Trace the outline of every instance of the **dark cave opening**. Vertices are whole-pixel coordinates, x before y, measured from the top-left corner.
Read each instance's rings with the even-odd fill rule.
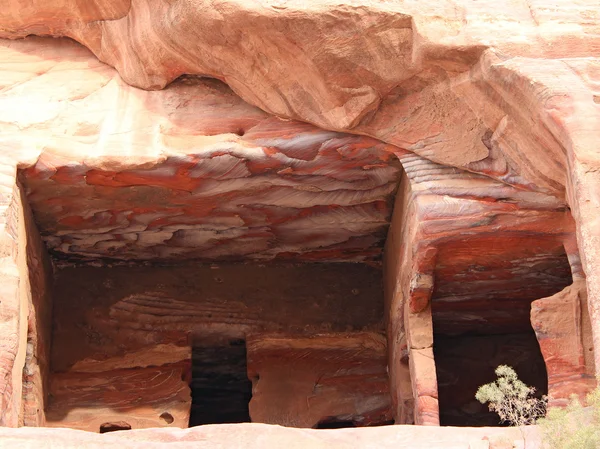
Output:
[[[249,410],[248,405],[252,395],[252,385],[247,376],[246,345],[245,340],[236,339],[228,342],[217,344],[213,346],[194,346],[192,350],[192,379],[190,384],[192,399],[189,427],[207,424],[217,424],[250,422]]]
[[[317,424],[316,429],[333,429],[348,428],[352,428],[357,427],[355,423],[351,420],[331,419],[325,419]]]
[[[499,334],[465,334],[454,336],[434,334],[434,353],[438,383],[438,394],[440,414],[440,425],[445,426],[467,426],[471,427],[488,426],[505,426],[509,423],[501,423],[497,414],[488,410],[488,405],[479,403],[475,398],[476,390],[482,385],[495,381],[497,377],[494,371],[501,364],[511,366],[524,383],[535,388],[537,398],[548,393],[548,380],[546,368],[535,334],[533,330],[526,332]]]
[[[476,400],[475,395],[479,387],[496,380],[495,369],[500,365],[510,366],[516,371],[518,378],[527,385],[535,388],[538,397],[548,393],[548,376],[545,362],[531,320],[531,302],[557,294],[573,282],[570,265],[562,241],[553,238],[515,233],[510,239],[497,235],[483,236],[476,240],[466,240],[440,247],[436,264],[435,275],[436,280],[431,302],[433,329],[433,348],[438,386],[440,424],[444,426],[503,426],[498,415]],[[486,250],[477,253],[475,264],[473,252],[479,245]]]

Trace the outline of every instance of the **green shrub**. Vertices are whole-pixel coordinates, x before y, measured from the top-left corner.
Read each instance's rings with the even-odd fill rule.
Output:
[[[518,379],[517,375],[513,368],[505,365],[500,365],[496,368],[495,372],[498,377],[496,381],[479,387],[475,397],[482,404],[489,403],[489,409],[499,415],[501,422],[506,422],[513,426],[518,426],[535,424],[536,420],[544,416],[546,411],[547,397],[537,398],[534,396],[535,392],[535,388],[528,386]]]
[[[600,387],[598,387],[588,395],[587,400],[589,407],[584,408],[579,401],[576,396],[572,396],[570,405],[565,408],[550,408],[546,417],[538,421],[541,427],[543,434],[543,439],[546,447],[553,449],[595,449],[600,448]]]
[[[539,424],[545,448],[552,449],[600,449],[600,380],[598,387],[588,395],[586,400],[589,407],[583,407],[576,396],[572,397],[569,405],[565,408],[553,408],[549,409],[545,418],[547,397],[538,398],[534,397],[535,389],[526,385],[518,379],[516,372],[510,366],[501,365],[494,371],[499,378],[494,382],[481,386],[476,393],[476,399],[482,403],[489,403],[489,409],[497,413],[502,421],[515,426],[534,424]]]

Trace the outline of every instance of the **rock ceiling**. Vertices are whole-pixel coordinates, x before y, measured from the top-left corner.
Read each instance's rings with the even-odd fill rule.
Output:
[[[21,173],[40,231],[53,252],[86,258],[154,260],[239,258],[361,261],[379,259],[389,224],[393,199],[402,171],[393,146],[367,137],[321,130],[313,125],[279,119],[245,103],[219,81],[194,78],[180,79],[162,91],[143,91],[124,84],[114,70],[98,62],[86,49],[72,42],[31,39],[5,44],[1,51],[9,83],[0,101],[5,105],[3,122],[21,147],[40,148],[43,152],[35,164]],[[20,69],[35,66],[41,74],[32,78]],[[46,90],[47,83],[57,85],[57,90]]]

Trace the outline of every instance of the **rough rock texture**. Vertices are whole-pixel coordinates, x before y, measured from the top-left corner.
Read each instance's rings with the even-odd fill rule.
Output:
[[[319,427],[334,426],[339,423],[358,427],[387,424],[393,421],[390,405],[389,386],[387,374],[387,351],[385,338],[377,334],[361,333],[316,335],[306,338],[283,334],[250,336],[247,342],[248,350],[248,374],[253,383],[252,399],[250,403],[250,417],[252,421],[296,427]]]
[[[54,372],[69,371],[91,372],[137,365],[152,354],[155,363],[171,363],[190,357],[186,349],[190,343],[200,346],[210,346],[210,342],[244,339],[247,334],[267,332],[288,331],[295,333],[310,332],[381,330],[383,310],[380,274],[377,269],[361,265],[329,264],[272,266],[232,265],[207,266],[197,265],[178,267],[70,267],[58,271],[53,292],[55,303],[52,363]],[[183,351],[177,351],[176,346],[182,346]]]
[[[13,175],[12,187],[2,186],[0,192],[2,199],[0,206],[2,213],[2,231],[0,267],[0,408],[0,425],[41,425],[45,424],[44,411],[48,387],[51,317],[51,278],[49,261],[28,207],[22,207],[23,191],[16,183]],[[11,167],[0,163],[0,170],[5,180],[10,179]]]
[[[503,449],[509,447],[539,448],[539,435],[535,427],[515,428],[454,428],[444,427],[436,428],[412,426],[390,426],[371,428],[328,430],[296,429],[262,424],[238,424],[234,425],[203,426],[185,430],[163,429],[134,430],[101,435],[69,429],[25,428],[18,429],[0,428],[0,437],[7,446],[16,449],[102,447],[120,446],[127,449],[142,448],[186,448],[192,446],[204,449],[228,449],[233,448],[262,449],[266,447],[285,447],[291,449],[304,449],[308,447],[318,449],[399,449]]]
[[[223,80],[242,98],[268,112],[313,123],[325,129],[353,129],[410,150],[435,161],[489,174],[523,186],[558,192],[564,188],[566,163],[559,144],[541,123],[530,124],[541,111],[515,110],[515,103],[489,104],[484,111],[473,104],[473,100],[491,94],[499,100],[506,95],[502,83],[515,83],[501,72],[512,71],[523,63],[509,59],[513,56],[555,59],[596,56],[600,41],[596,1],[586,0],[573,4],[561,0],[549,8],[545,2],[520,1],[482,4],[459,0],[442,3],[319,2],[308,4],[298,1],[257,3],[236,0],[174,1],[144,0],[102,1],[85,4],[68,0],[45,6],[14,0],[0,14],[0,37],[17,38],[33,34],[71,37],[91,49],[100,60],[115,67],[127,83],[144,88],[161,88],[183,74],[200,74]],[[495,93],[473,88],[486,82],[495,85]],[[497,144],[489,149],[482,138],[493,135]],[[537,142],[541,142],[548,157],[540,160]],[[491,19],[490,10],[504,12]],[[529,87],[537,90],[539,81]],[[522,95],[517,90],[508,95]],[[537,159],[538,164],[525,163]]]
[[[86,258],[101,258],[151,260],[270,258],[317,260],[370,260],[379,256],[391,214],[391,205],[401,168],[391,151],[393,147],[368,138],[324,131],[310,125],[277,119],[243,102],[219,81],[190,78],[182,79],[160,92],[144,92],[122,83],[115,71],[101,64],[81,46],[65,41],[58,44],[34,39],[3,45],[2,60],[18,60],[8,66],[3,99],[6,104],[28,94],[27,107],[20,111],[6,109],[0,120],[9,129],[22,128],[14,139],[30,148],[44,147],[42,155],[21,174],[40,230],[51,252]],[[61,83],[63,70],[79,69],[81,76],[65,85],[62,93],[35,88],[41,77],[30,79],[20,69],[32,63],[45,73],[43,83]],[[44,59],[26,58],[19,64],[20,54],[40,47],[44,47]],[[65,146],[65,134],[77,144]],[[72,113],[76,110],[86,111],[83,115]]]
[[[383,304],[380,270],[361,264],[246,265],[240,264],[211,265],[188,264],[181,266],[66,267],[56,271],[54,286],[55,312],[53,316],[51,398],[47,411],[47,425],[98,431],[104,422],[125,422],[134,429],[161,426],[187,427],[189,418],[191,424],[212,423],[227,419],[313,427],[322,419],[347,414],[363,425],[391,420],[387,375],[387,351],[384,337],[356,332],[362,330],[382,330]],[[284,397],[275,401],[270,393],[280,391],[278,368],[285,358],[284,368],[306,377],[304,386],[289,396],[288,400],[306,406],[310,400],[310,410],[288,409],[290,422],[283,422]],[[288,331],[286,342],[299,352],[287,351],[260,336],[273,331]],[[252,392],[245,393],[243,380],[258,376],[262,377],[252,399],[251,413],[248,417],[248,403]],[[331,332],[347,332],[337,337],[326,334],[307,342],[302,335]],[[166,421],[159,416],[168,412],[174,420]],[[253,334],[253,344],[242,345]],[[362,343],[371,345],[366,353]],[[369,386],[358,390],[357,383]],[[189,372],[190,356],[194,368]],[[335,373],[349,371],[345,376]]]
[[[26,257],[26,269],[20,268],[20,283],[26,284],[20,290],[22,301],[27,303],[28,316],[26,356],[23,369],[23,426],[45,426],[45,410],[49,388],[52,316],[52,270],[50,261],[33,219],[31,211],[26,202],[23,203],[19,222],[20,226],[19,233],[27,237],[19,240],[19,244],[26,247],[19,247],[19,254]],[[21,188],[19,194],[20,198],[25,197]]]
[[[87,373],[72,371],[65,373],[52,373],[49,392],[51,399],[46,410],[46,426],[66,427],[102,433],[113,425],[137,429],[169,426],[186,428],[189,421],[191,400],[189,384],[189,359],[192,354],[189,350],[187,363],[165,365]]]
[[[147,89],[163,88],[182,74],[209,76],[225,83],[248,104],[242,102],[219,82],[186,77],[160,92],[146,92],[125,85],[114,70],[98,62],[75,44],[38,38],[3,42],[0,47],[2,309],[0,309],[0,408],[2,425],[19,425],[23,404],[21,378],[26,361],[28,302],[23,249],[17,243],[25,238],[19,219],[23,207],[14,182],[17,165],[45,241],[58,252],[89,259],[295,258],[302,260],[375,261],[390,223],[383,264],[392,412],[397,423],[439,424],[438,380],[435,374],[435,335],[524,332],[533,301],[533,322],[549,372],[549,386],[563,396],[570,387],[582,393],[591,383],[581,383],[582,376],[600,372],[600,161],[597,149],[600,128],[600,20],[596,0],[564,1],[515,0],[494,3],[451,0],[446,2],[76,0],[54,2],[12,0],[0,11],[0,37],[15,39],[31,35],[71,36],[115,69],[126,83]],[[406,172],[397,194],[391,225],[389,205],[399,174],[394,154]],[[550,311],[558,309],[556,297],[567,299],[564,321]],[[590,326],[577,315],[586,295]],[[401,430],[377,429],[383,446],[387,433]],[[457,447],[469,447],[462,437],[454,437]],[[132,203],[144,203],[148,210],[134,210]],[[91,209],[82,194],[97,201]]]
[[[573,221],[570,214],[543,195],[529,193],[476,174],[463,173],[404,152],[398,155],[407,171],[397,196],[392,223],[399,223],[392,227],[386,243],[385,268],[386,310],[388,314],[388,335],[391,353],[390,366],[391,388],[397,416],[419,424],[437,424],[439,411],[437,385],[433,352],[434,332],[442,334],[523,332],[528,325],[529,308],[532,301],[561,290],[571,282],[569,258],[563,246],[573,235]]]
[[[531,321],[540,343],[541,350],[547,363],[548,375],[548,392],[551,406],[563,406],[567,404],[572,394],[577,394],[582,401],[595,383],[593,362],[592,357],[594,348],[591,339],[591,325],[587,308],[587,295],[583,279],[579,279],[570,286],[550,297],[537,300],[533,302],[531,312]]]

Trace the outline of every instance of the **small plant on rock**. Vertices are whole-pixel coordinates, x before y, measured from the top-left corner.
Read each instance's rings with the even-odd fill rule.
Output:
[[[500,365],[496,368],[495,372],[498,377],[497,381],[480,386],[475,396],[477,400],[483,404],[489,403],[489,409],[499,415],[501,422],[506,422],[513,426],[519,426],[535,424],[536,420],[545,416],[547,401],[547,397],[537,398],[534,396],[535,392],[535,388],[528,386],[519,379],[513,368],[505,365]]]
[[[597,388],[588,395],[587,400],[588,407],[583,407],[577,397],[573,396],[569,405],[565,408],[551,408],[548,412],[547,417],[538,421],[543,432],[545,447],[553,449],[595,449],[600,448],[600,387],[595,387]]]

